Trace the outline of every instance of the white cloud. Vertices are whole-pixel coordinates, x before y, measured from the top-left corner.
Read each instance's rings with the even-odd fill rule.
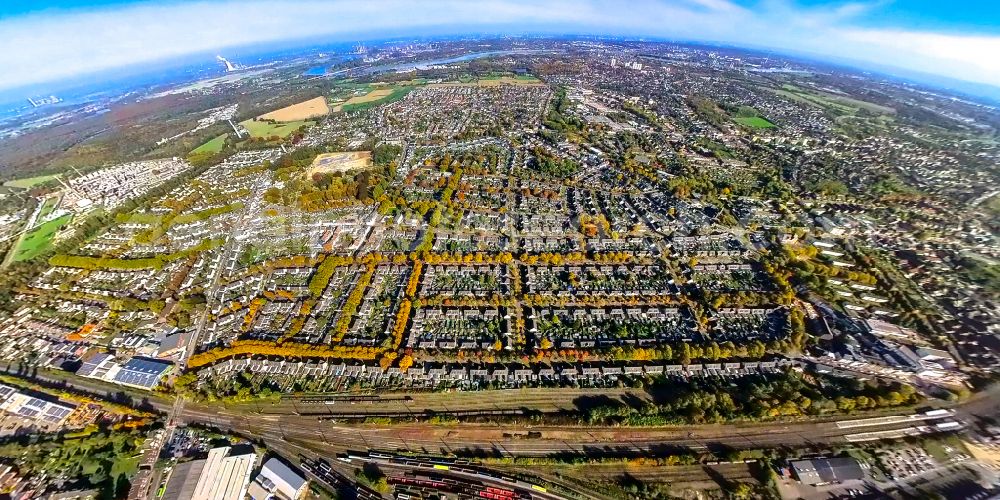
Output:
[[[612,0],[479,0],[364,1],[274,0],[228,1],[150,4],[85,11],[50,12],[0,20],[0,88],[7,88],[54,80],[88,72],[227,47],[308,37],[360,34],[389,37],[441,26],[468,32],[499,26],[521,26],[526,31],[550,28],[571,32],[660,36],[737,44],[843,58],[938,74],[1000,86],[1000,57],[1000,37],[968,36],[859,28],[853,22],[881,5],[882,1],[843,3],[826,7],[799,8],[787,0],[764,0],[751,10],[727,0],[639,0],[626,3]]]
[[[997,56],[1000,52],[1000,37],[978,36],[966,36],[890,30],[860,30],[852,29],[842,31],[839,35],[845,40],[851,42],[861,50],[871,46],[879,54],[884,54],[888,59],[877,59],[873,61],[888,65],[918,70],[964,80],[1000,85],[1000,60]]]

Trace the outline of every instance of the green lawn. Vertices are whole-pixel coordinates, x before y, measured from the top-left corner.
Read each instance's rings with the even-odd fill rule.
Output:
[[[368,109],[380,105],[398,101],[407,95],[415,87],[409,86],[400,86],[392,89],[392,93],[376,100],[361,103],[351,104],[344,104],[341,108],[341,112],[347,112]]]
[[[261,138],[267,138],[273,136],[284,138],[296,131],[300,127],[304,125],[312,125],[316,122],[304,120],[289,122],[271,123],[262,121],[248,120],[240,123],[249,131],[252,137]]]
[[[1000,214],[1000,195],[994,195],[986,201],[985,205],[986,209],[990,211],[995,213]]]
[[[154,213],[144,212],[135,212],[128,214],[120,214],[116,216],[116,222],[121,223],[153,224],[158,224],[163,218],[163,216]]]
[[[206,153],[217,153],[221,152],[225,144],[226,138],[230,134],[226,133],[212,139],[191,151],[191,154]]]
[[[27,189],[39,184],[43,183],[56,178],[59,174],[48,174],[50,175],[45,175],[8,181],[3,184],[5,186]]]
[[[45,200],[39,212],[38,219],[43,219],[49,215],[56,207],[58,203],[58,197],[49,197],[45,199]]]
[[[946,463],[953,456],[957,454],[969,454],[960,437],[952,435],[942,435],[927,439],[923,443],[923,447],[934,459],[940,463]],[[946,450],[946,446],[950,451]]]
[[[763,117],[755,116],[753,117],[736,117],[732,119],[742,125],[753,128],[765,129],[775,127],[775,125]]]
[[[67,224],[68,224],[72,216],[69,214],[46,222],[28,232],[20,242],[15,252],[13,259],[15,261],[20,261],[29,260],[47,249],[55,233]]]

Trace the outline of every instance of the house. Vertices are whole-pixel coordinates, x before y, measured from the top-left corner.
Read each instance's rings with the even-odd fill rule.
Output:
[[[914,351],[924,366],[939,367],[946,369],[952,369],[956,368],[957,364],[955,360],[947,351],[926,347],[919,347]]]
[[[182,355],[186,350],[189,334],[186,332],[181,332],[165,336],[161,342],[156,353],[157,357],[164,358],[171,357],[175,355]]]
[[[12,387],[0,384],[0,410],[26,418],[43,421],[51,424],[60,425],[75,410],[75,406],[41,399],[19,391]]]
[[[86,355],[81,359],[82,363],[81,367],[77,370],[76,374],[80,376],[105,380],[112,380],[117,374],[121,367],[110,353],[95,351]]]

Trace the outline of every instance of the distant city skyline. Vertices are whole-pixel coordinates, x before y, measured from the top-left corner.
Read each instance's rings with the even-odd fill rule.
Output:
[[[301,39],[344,38],[366,39],[418,35],[440,35],[486,31],[523,33],[666,37],[684,41],[717,43],[780,51],[794,55],[930,74],[1000,88],[1000,9],[990,2],[978,1],[949,4],[921,0],[840,2],[823,0],[641,0],[627,4],[605,0],[527,2],[520,0],[488,0],[477,2],[438,0],[415,3],[393,0],[367,2],[319,1],[205,1],[143,2],[131,0],[60,0],[0,5],[0,68],[0,90],[46,83],[91,73],[193,54],[258,44],[285,43]]]

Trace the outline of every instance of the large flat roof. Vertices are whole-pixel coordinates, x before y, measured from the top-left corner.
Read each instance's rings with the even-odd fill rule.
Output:
[[[822,458],[794,461],[790,463],[801,481],[810,484],[841,482],[848,480],[859,480],[864,478],[864,472],[860,465],[855,459],[846,457],[837,457],[833,458]]]

